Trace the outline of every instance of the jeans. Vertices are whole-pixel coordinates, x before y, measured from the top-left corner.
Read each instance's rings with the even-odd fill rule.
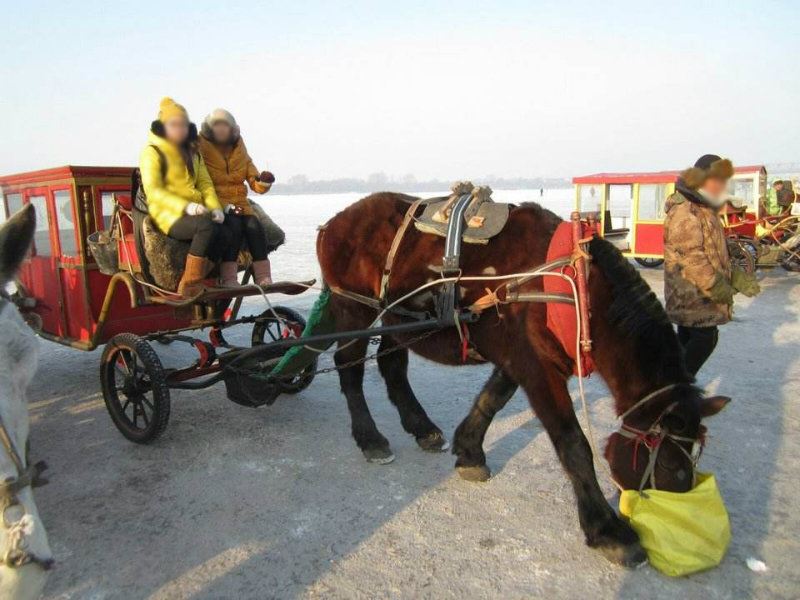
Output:
[[[221,258],[225,261],[236,261],[244,239],[254,261],[259,261],[267,258],[267,243],[264,231],[257,217],[245,215],[237,215],[228,213],[225,217],[223,228],[227,230],[228,244]]]
[[[195,216],[183,215],[169,228],[168,236],[178,240],[190,242],[190,254],[200,257],[205,257],[214,261],[218,260],[222,257],[224,249],[229,245],[230,240],[229,235],[220,225],[213,222],[209,214]]]
[[[678,326],[678,337],[680,342],[684,349],[685,362],[687,369],[692,375],[696,375],[699,370],[710,356],[717,345],[718,339],[718,329],[716,326],[706,327],[694,327]]]

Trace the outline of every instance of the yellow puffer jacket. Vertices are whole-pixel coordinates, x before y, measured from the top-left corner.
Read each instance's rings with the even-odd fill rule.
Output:
[[[146,194],[149,214],[161,231],[167,234],[172,226],[183,214],[188,204],[193,202],[204,205],[209,211],[222,208],[212,181],[200,155],[196,154],[193,159],[193,168],[194,174],[190,173],[179,149],[166,139],[150,132],[147,146],[142,150],[139,162],[143,187]],[[153,146],[157,147],[163,154],[166,161],[166,170],[163,178],[161,158]]]
[[[250,215],[254,214],[247,197],[246,181],[254,192],[261,194],[265,193],[269,188],[257,180],[259,173],[252,160],[241,137],[237,136],[236,140],[232,146],[218,145],[211,140],[205,124],[199,138],[199,148],[222,205],[234,204],[243,210],[243,214]]]

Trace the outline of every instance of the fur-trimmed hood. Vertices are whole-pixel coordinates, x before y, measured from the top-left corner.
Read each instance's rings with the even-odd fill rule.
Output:
[[[691,190],[697,190],[710,178],[725,180],[730,179],[734,174],[734,167],[731,160],[717,157],[706,166],[704,159],[711,155],[706,155],[699,160],[694,166],[683,171],[680,175],[680,179],[685,187]]]
[[[214,143],[218,143],[214,136],[212,127],[215,122],[224,121],[231,127],[231,139],[228,143],[231,145],[236,145],[240,138],[240,128],[234,117],[229,111],[219,108],[217,108],[207,115],[201,126],[201,135],[208,140]]]
[[[192,156],[198,153],[198,131],[196,125],[190,121],[188,135],[186,140],[182,146],[182,149],[189,152]],[[154,120],[151,124],[150,132],[160,138],[166,139],[164,124],[159,120]]]

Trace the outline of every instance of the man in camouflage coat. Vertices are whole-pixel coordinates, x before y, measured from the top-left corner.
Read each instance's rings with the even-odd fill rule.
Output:
[[[665,279],[666,310],[671,320],[677,324],[679,339],[684,347],[687,369],[695,375],[714,350],[718,340],[718,326],[727,323],[732,317],[733,296],[738,290],[750,296],[758,293],[758,285],[753,277],[732,269],[724,231],[717,211],[725,204],[727,181],[735,174],[731,161],[710,154],[700,157],[693,167],[682,172],[676,186],[676,191],[667,199],[664,233]]]

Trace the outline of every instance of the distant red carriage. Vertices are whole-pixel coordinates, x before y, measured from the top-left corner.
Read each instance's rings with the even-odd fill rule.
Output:
[[[26,205],[34,205],[37,223],[33,247],[19,274],[15,301],[28,322],[45,339],[82,350],[92,350],[105,343],[100,376],[106,403],[115,424],[126,437],[137,442],[148,442],[160,434],[168,422],[170,388],[200,389],[219,381],[226,355],[237,350],[228,344],[221,332],[227,327],[245,323],[253,324],[252,344],[299,337],[304,324],[302,317],[290,308],[275,306],[257,316],[238,317],[243,297],[262,293],[255,285],[232,290],[213,289],[190,301],[152,284],[142,271],[134,235],[131,196],[132,168],[68,166],[0,177],[2,220]],[[199,358],[187,368],[164,370],[149,341],[183,341],[195,346]],[[113,266],[102,268],[86,239],[104,232],[116,259]],[[290,382],[282,382],[282,391],[295,392],[309,384],[314,373],[312,369]],[[264,292],[301,293],[309,285],[286,282],[272,285]],[[200,328],[209,328],[208,342],[181,334]],[[275,357],[285,351],[285,344]]]
[[[599,230],[603,236],[616,244],[625,255],[648,267],[659,266],[663,261],[663,228],[665,199],[673,193],[680,171],[661,171],[633,173],[601,173],[573,178],[576,211],[597,213],[600,223]],[[723,221],[731,241],[731,252],[748,268],[753,268],[760,253],[757,230],[757,224],[767,221],[762,204],[767,192],[767,172],[763,165],[737,167],[729,191],[733,199],[723,215]]]

